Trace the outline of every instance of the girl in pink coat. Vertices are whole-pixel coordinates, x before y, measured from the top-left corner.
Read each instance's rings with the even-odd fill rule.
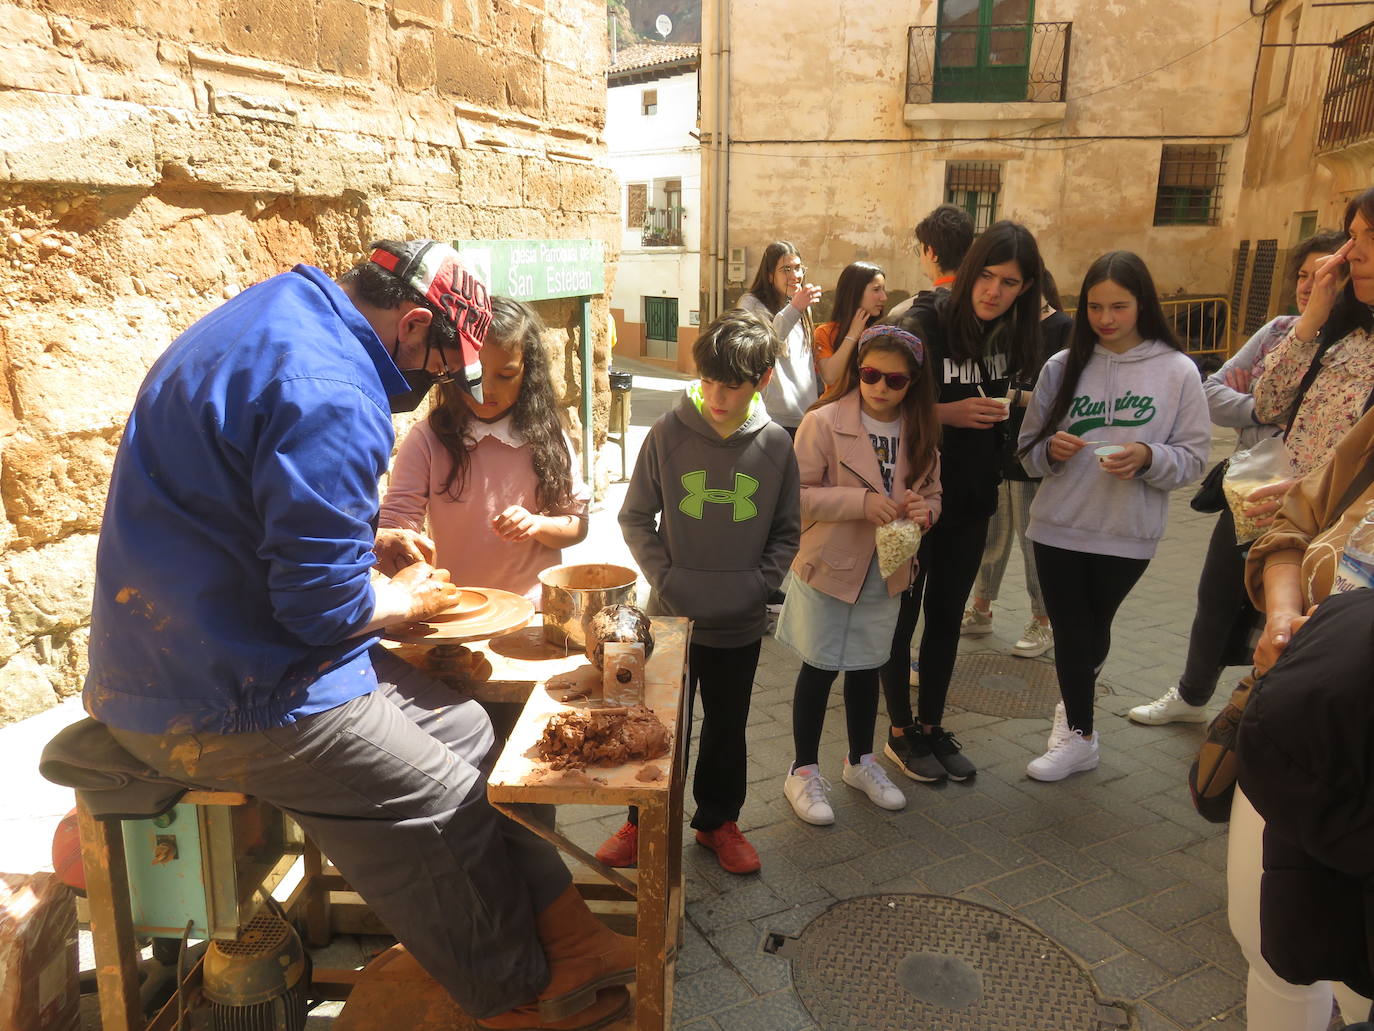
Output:
[[[925,348],[917,337],[896,327],[878,326],[865,331],[858,342],[858,363],[845,369],[831,391],[805,415],[794,439],[801,483],[802,537],[775,637],[793,648],[803,659],[795,690],[793,720],[795,761],[785,781],[784,793],[803,822],[831,824],[835,817],[826,795],[830,785],[819,773],[818,751],[829,691],[837,672],[845,671],[844,697],[849,744],[842,780],[885,809],[902,809],[906,798],[875,761],[872,750],[879,687],[878,670],[888,656],[899,607],[899,596],[915,579],[914,559],[909,559],[884,579],[878,569],[875,529],[903,517],[928,530],[940,512],[938,435],[932,380],[925,366]]]

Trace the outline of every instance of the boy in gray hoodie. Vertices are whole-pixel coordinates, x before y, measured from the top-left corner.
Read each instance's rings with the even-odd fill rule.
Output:
[[[745,311],[730,311],[713,322],[698,339],[692,352],[700,379],[688,386],[676,407],[656,422],[641,448],[619,518],[625,540],[652,589],[649,611],[694,620],[688,659],[688,721],[699,689],[703,714],[693,792],[697,807],[692,823],[698,842],[714,851],[723,869],[741,875],[759,870],[758,855],[736,826],[746,792],[747,752],[745,736],[753,680],[767,623],[766,600],[780,586],[800,543],[799,477],[789,434],[769,418],[760,396],[771,376],[779,345],[769,325]],[[627,823],[601,847],[596,857],[613,866],[631,866],[638,860],[636,814],[632,809]]]

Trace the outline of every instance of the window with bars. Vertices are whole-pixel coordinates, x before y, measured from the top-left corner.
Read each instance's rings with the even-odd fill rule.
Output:
[[[1162,150],[1154,219],[1154,225],[1218,225],[1227,149],[1225,145],[1164,144]]]
[[[643,226],[646,214],[648,194],[648,184],[629,184],[627,188],[627,205],[626,228],[637,229]]]
[[[945,189],[945,202],[961,207],[968,212],[975,225],[975,231],[980,233],[988,228],[997,218],[997,205],[1001,187],[1001,164],[989,162],[961,163],[949,162],[946,166]]]
[[[1268,320],[1278,248],[1278,239],[1264,239],[1256,242],[1253,270],[1251,276],[1243,330],[1247,336],[1253,334]]]
[[[1230,299],[1231,326],[1232,330],[1239,329],[1242,293],[1248,263],[1250,240],[1242,240],[1239,244],[1237,254],[1235,270]]]

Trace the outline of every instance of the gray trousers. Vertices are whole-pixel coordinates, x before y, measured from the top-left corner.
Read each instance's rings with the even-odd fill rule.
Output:
[[[173,779],[203,787],[246,792],[274,805],[297,821],[384,923],[471,1017],[487,1017],[530,1001],[547,983],[549,974],[534,918],[568,886],[572,877],[554,848],[488,806],[485,781],[500,752],[484,709],[381,649],[373,648],[372,659],[380,684],[378,690],[286,726],[256,733],[150,735],[110,729],[118,741],[139,759]]]

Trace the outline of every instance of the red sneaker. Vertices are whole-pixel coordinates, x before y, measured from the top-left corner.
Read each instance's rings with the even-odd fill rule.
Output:
[[[638,836],[638,826],[627,821],[609,838],[602,845],[595,854],[596,858],[610,867],[624,868],[637,866]]]
[[[696,835],[697,842],[715,852],[720,866],[728,872],[735,874],[746,874],[758,871],[761,865],[757,852],[745,838],[734,821],[724,824],[712,831],[697,830]]]

